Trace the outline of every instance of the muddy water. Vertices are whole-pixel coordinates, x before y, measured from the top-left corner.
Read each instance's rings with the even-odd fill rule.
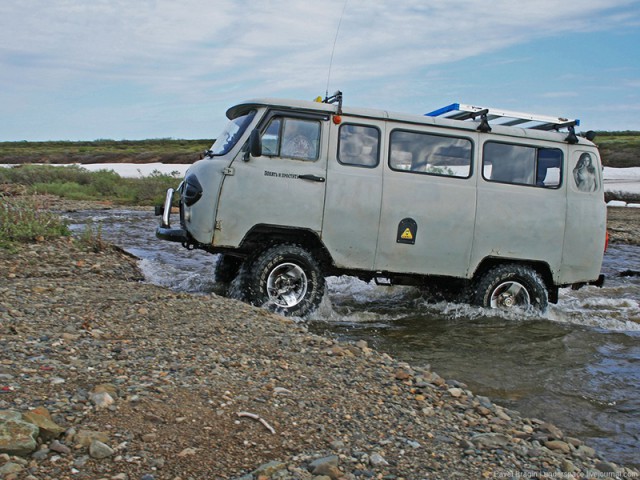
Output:
[[[617,463],[640,466],[640,311],[640,277],[626,274],[640,271],[640,246],[610,246],[602,271],[610,278],[604,288],[587,287],[578,291],[562,290],[559,305],[552,306],[544,316],[532,314],[501,314],[465,305],[431,302],[414,289],[406,287],[380,287],[347,277],[329,278],[327,298],[317,313],[307,321],[312,330],[346,339],[364,339],[374,346],[414,365],[429,365],[442,376],[465,383],[476,393],[484,395],[527,416],[543,418],[560,426],[567,435],[579,437]],[[156,240],[154,234],[157,218],[147,211],[108,210],[68,214],[74,229],[81,231],[87,221],[99,227],[103,238],[119,245],[140,258],[140,265],[149,282],[184,291],[206,293],[217,289],[211,273],[217,258],[199,251],[187,251],[178,245]]]

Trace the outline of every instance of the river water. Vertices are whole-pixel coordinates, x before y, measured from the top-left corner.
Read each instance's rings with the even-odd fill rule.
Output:
[[[443,377],[465,383],[476,394],[489,396],[495,401],[528,417],[537,417],[556,424],[568,435],[580,438],[616,463],[640,467],[640,275],[640,246],[612,245],[605,256],[603,270],[608,280],[603,288],[587,287],[577,291],[562,289],[559,304],[551,306],[546,314],[500,313],[460,304],[433,303],[411,287],[382,287],[347,277],[328,278],[328,295],[321,307],[307,322],[311,331],[351,340],[364,339],[372,346],[416,366],[429,365]],[[176,244],[156,240],[154,232],[159,220],[149,211],[126,210],[103,210],[65,214],[77,232],[84,231],[87,223],[105,239],[140,257],[140,266],[148,282],[178,290],[199,293],[217,291],[212,272],[218,257],[199,251],[189,251]]]

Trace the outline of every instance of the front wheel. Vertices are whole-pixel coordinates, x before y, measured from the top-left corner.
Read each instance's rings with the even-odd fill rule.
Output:
[[[474,291],[474,303],[485,308],[512,309],[514,308],[527,309],[531,307],[544,311],[548,305],[548,294],[545,284],[537,272],[529,267],[521,265],[502,265],[493,268],[488,271],[480,278]]]
[[[324,294],[325,286],[325,281],[317,262],[309,251],[298,245],[292,244],[279,244],[266,249],[253,260],[243,274],[243,289],[248,302],[258,306],[264,306],[286,316],[305,316],[314,311],[319,305]]]

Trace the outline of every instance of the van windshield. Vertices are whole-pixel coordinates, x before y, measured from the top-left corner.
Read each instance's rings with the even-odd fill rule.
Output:
[[[225,127],[221,134],[217,138],[210,150],[206,153],[210,156],[218,156],[227,154],[236,144],[238,140],[243,134],[257,112],[253,110],[246,114],[230,120]]]

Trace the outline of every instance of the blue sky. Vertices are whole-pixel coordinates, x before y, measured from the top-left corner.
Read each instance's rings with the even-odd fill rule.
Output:
[[[224,126],[226,109],[238,101],[261,97],[311,99],[328,91],[342,90],[347,105],[421,114],[454,102],[581,119],[581,130],[640,130],[640,0],[586,0],[562,3],[555,0],[401,0],[315,0],[11,0],[0,3],[0,141],[177,138],[213,140]],[[329,66],[337,31],[331,71]]]

